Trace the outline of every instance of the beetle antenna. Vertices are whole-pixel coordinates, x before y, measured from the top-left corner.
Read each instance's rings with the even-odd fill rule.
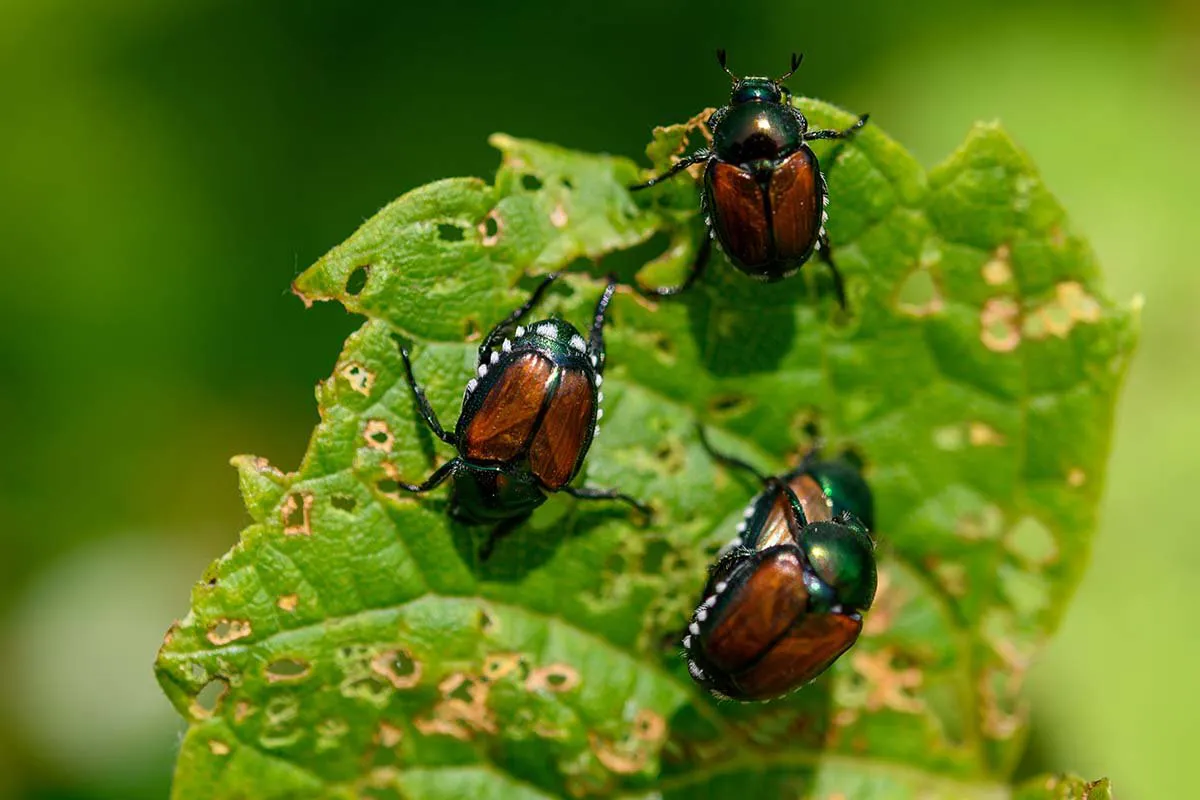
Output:
[[[715,461],[729,467],[739,469],[752,475],[764,484],[768,483],[771,479],[749,463],[716,450],[709,441],[704,427],[697,423],[696,429],[701,445]]]
[[[797,71],[803,60],[803,54],[798,54],[794,52],[791,54],[790,70],[774,82],[781,83],[789,78]]]
[[[788,499],[789,504],[793,512],[793,517],[788,520],[790,533],[798,544],[801,531],[809,522],[804,512],[803,507],[793,489],[781,478],[771,478],[769,482],[775,485],[783,491]],[[793,527],[792,520],[800,527]]]
[[[727,55],[725,49],[722,48],[717,50],[717,59],[720,66],[730,77],[732,81],[736,83],[738,80],[737,76],[732,73],[727,66]]]

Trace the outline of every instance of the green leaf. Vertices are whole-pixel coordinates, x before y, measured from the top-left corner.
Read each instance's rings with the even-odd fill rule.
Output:
[[[504,159],[493,186],[472,178],[441,181],[403,195],[297,279],[294,289],[307,302],[332,298],[366,317],[317,393],[321,418],[299,470],[286,474],[251,456],[234,459],[252,525],[194,589],[190,613],[170,630],[157,662],[158,681],[191,726],[181,749],[175,798],[344,798],[797,796],[991,798],[1058,796],[1008,786],[1026,731],[1021,679],[1059,620],[1084,567],[1104,478],[1113,407],[1135,339],[1134,315],[1105,297],[1094,260],[1028,161],[996,125],[978,125],[947,162],[928,173],[873,124],[850,143],[820,150],[831,192],[829,231],[849,291],[850,315],[835,311],[826,272],[815,263],[787,282],[764,287],[717,259],[695,291],[655,305],[623,288],[610,309],[606,417],[583,476],[589,485],[616,486],[654,505],[653,524],[641,525],[621,506],[554,497],[482,564],[475,554],[485,532],[448,521],[443,491],[420,497],[396,492],[395,479],[420,480],[451,454],[419,421],[402,370],[397,343],[414,347],[416,371],[443,422],[453,424],[481,335],[526,297],[536,274],[586,262],[553,288],[543,306],[583,326],[602,285],[591,262],[654,240],[663,251],[639,277],[649,283],[679,280],[703,232],[695,183],[682,178],[633,196],[625,189],[642,175],[632,161],[495,136]],[[780,472],[810,445],[806,432],[815,421],[831,451],[850,446],[863,458],[878,503],[881,588],[860,643],[814,684],[773,704],[718,703],[691,683],[676,644],[713,559],[756,487],[712,463],[696,440],[695,423],[708,425],[718,446]],[[693,123],[659,130],[648,154],[660,169],[693,132]],[[812,125],[846,125],[848,113],[804,100]]]
[[[1076,776],[1066,775],[1037,777],[1020,786],[1015,793],[1015,800],[1113,800],[1113,794],[1108,780],[1088,781]]]

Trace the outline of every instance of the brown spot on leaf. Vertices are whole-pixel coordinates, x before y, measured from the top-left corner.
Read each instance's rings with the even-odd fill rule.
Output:
[[[371,660],[371,670],[385,678],[397,689],[410,689],[419,683],[422,671],[420,662],[413,658],[408,651],[401,649],[382,651]]]
[[[645,768],[648,760],[648,753],[643,748],[633,749],[619,747],[613,742],[602,739],[594,733],[589,733],[589,747],[603,766],[611,772],[624,775],[639,773]]]
[[[446,735],[462,741],[469,741],[472,737],[471,732],[461,724],[443,719],[439,717],[434,717],[429,719],[419,718],[414,719],[413,724],[420,733],[425,736],[440,735]]]
[[[546,690],[559,693],[569,691],[579,685],[580,679],[578,671],[566,664],[552,664],[531,671],[525,683],[526,690],[531,691]]]
[[[1011,738],[1023,727],[1027,714],[1027,703],[1018,700],[1016,709],[1009,711],[1001,707],[998,696],[998,692],[1002,684],[1008,684],[1004,691],[1011,692],[1014,681],[1013,675],[989,666],[984,670],[980,678],[979,689],[981,708],[981,730],[986,737],[996,740],[1006,740]],[[1019,678],[1016,682],[1019,688]]]
[[[567,737],[567,732],[560,727],[558,727],[544,721],[538,721],[533,728],[533,733],[541,738],[552,739],[563,739]]]
[[[202,720],[211,718],[220,708],[230,689],[229,682],[223,678],[214,678],[206,683],[197,693],[189,707],[189,711],[194,719]]]
[[[434,708],[431,717],[414,719],[414,724],[418,730],[427,735],[434,733],[452,736],[462,740],[470,740],[478,731],[494,735],[497,731],[496,721],[486,703],[490,690],[488,684],[480,678],[462,673],[453,673],[439,683],[438,688],[443,698]]]
[[[251,622],[247,620],[230,620],[222,618],[211,625],[205,637],[214,645],[222,646],[234,641],[250,636],[252,632]]]
[[[989,504],[982,507],[975,513],[966,513],[958,519],[954,532],[965,539],[972,541],[997,538],[1002,531],[1004,522],[1003,513],[998,507]]]
[[[854,724],[859,719],[859,713],[857,709],[846,707],[838,710],[833,717],[834,726],[838,728],[843,728]]]
[[[314,501],[314,495],[309,492],[301,492],[299,502],[296,494],[289,494],[285,499],[280,508],[280,515],[281,521],[284,526],[283,531],[284,535],[311,535],[311,511]]]
[[[249,702],[245,700],[239,700],[235,706],[234,713],[234,722],[240,724],[252,713],[253,708]]]
[[[1020,344],[1021,336],[1017,323],[1020,315],[1020,308],[1012,298],[999,297],[987,300],[981,312],[981,327],[980,338],[985,347],[995,352],[1011,352]]]
[[[1011,251],[1009,245],[1003,243],[995,252],[990,260],[983,265],[981,272],[984,281],[991,286],[998,286],[1009,282],[1013,275],[1010,261]]]
[[[222,741],[217,739],[213,739],[208,742],[209,749],[215,756],[223,756],[227,755],[232,751],[229,745]]]
[[[363,435],[367,446],[385,453],[390,453],[392,449],[394,438],[386,421],[375,419],[367,421],[364,427]]]
[[[481,676],[483,680],[494,683],[518,670],[524,662],[524,656],[519,653],[500,653],[487,656],[484,663]]]
[[[923,317],[933,315],[942,311],[944,307],[943,297],[931,270],[919,267],[908,274],[898,285],[895,296],[895,306],[900,313],[915,317]]]
[[[1064,339],[1077,324],[1091,324],[1099,321],[1101,317],[1101,307],[1094,297],[1087,293],[1080,283],[1072,281],[1057,284],[1054,298],[1029,315],[1024,326],[1025,334],[1033,339],[1043,339],[1050,335]]]
[[[557,228],[564,228],[568,222],[568,216],[566,210],[560,202],[553,210],[550,215],[550,220],[552,225]]]
[[[864,621],[863,634],[870,636],[879,635],[889,629],[900,609],[907,599],[895,586],[890,568],[884,567],[879,570],[875,599],[870,610],[866,615]]]
[[[912,695],[911,691],[922,684],[923,676],[920,670],[911,667],[899,669],[894,667],[895,649],[887,647],[875,652],[856,650],[852,653],[851,664],[866,682],[867,693],[864,705],[871,712],[886,708],[903,713],[918,714],[924,709],[924,702]]]
[[[986,423],[978,421],[974,421],[969,424],[968,429],[968,437],[972,446],[980,447],[985,446],[1003,446],[1006,442],[1005,437],[995,429]]]
[[[302,659],[285,658],[275,660],[269,663],[266,668],[266,676],[269,682],[292,681],[302,680],[307,677],[311,669],[310,664]]]
[[[1067,477],[1067,484],[1073,488],[1078,488],[1084,485],[1086,481],[1086,473],[1080,468],[1076,467],[1069,470]]]
[[[365,396],[369,396],[375,380],[375,374],[357,362],[349,362],[342,366],[339,373],[349,384],[353,390]]]
[[[481,244],[486,247],[494,246],[498,242],[504,226],[502,218],[494,208],[484,219],[478,227],[481,238]]]
[[[661,715],[649,709],[641,709],[635,716],[633,722],[633,736],[640,740],[653,743],[662,741],[666,732],[666,722]]]
[[[277,600],[277,606],[282,610],[289,612],[294,612],[298,606],[298,595],[294,594],[289,594],[285,595],[281,595]]]
[[[393,748],[401,742],[403,737],[403,730],[400,728],[386,721],[381,721],[377,732],[376,739],[379,744],[386,748]]]
[[[931,559],[927,566],[936,577],[946,591],[952,596],[962,598],[966,593],[966,569],[963,564],[956,562]]]

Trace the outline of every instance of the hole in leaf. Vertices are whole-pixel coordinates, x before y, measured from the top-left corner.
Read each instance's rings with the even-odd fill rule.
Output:
[[[753,406],[753,400],[746,395],[731,393],[714,397],[709,404],[709,410],[712,415],[727,417],[743,414]]]
[[[216,712],[219,708],[223,699],[229,688],[228,682],[223,678],[214,678],[202,687],[195,697],[194,704],[196,710],[206,715],[210,715]]]
[[[280,508],[280,518],[284,527],[282,532],[286,535],[311,535],[310,513],[316,496],[309,492],[303,492],[298,494],[288,494]]]
[[[346,512],[350,512],[355,509],[357,502],[354,496],[339,494],[332,496],[330,501],[332,506],[337,509]]]
[[[382,658],[376,662],[385,668],[389,676],[396,678],[405,678],[415,674],[419,666],[409,653],[403,650],[396,650],[383,654]]]
[[[387,453],[391,451],[394,438],[386,421],[374,419],[368,420],[364,428],[364,437],[368,446]]]
[[[370,269],[370,265],[364,265],[355,269],[348,278],[345,287],[346,294],[353,296],[358,296],[365,287],[369,277]]]
[[[377,481],[376,486],[381,493],[394,495],[399,493],[399,483],[394,479],[382,479]]]
[[[297,680],[307,676],[310,670],[310,665],[304,660],[292,658],[285,658],[272,661],[266,668],[267,679],[272,682],[290,680]]]
[[[462,228],[452,224],[444,223],[437,226],[438,238],[444,241],[462,241],[465,235]]]
[[[459,683],[446,695],[447,699],[455,699],[469,703],[472,701],[472,694],[471,690],[473,685],[471,681],[464,680]]]
[[[541,189],[544,185],[542,180],[535,175],[531,174],[526,174],[522,176],[521,181],[523,188],[530,191],[536,191]]]
[[[925,316],[942,311],[943,301],[931,271],[927,269],[919,268],[909,273],[899,286],[896,297],[896,307],[903,313],[914,316]]]
[[[206,638],[215,645],[221,646],[251,635],[252,629],[250,622],[246,620],[219,619],[211,626],[206,634]]]
[[[654,448],[655,465],[658,470],[667,475],[675,475],[680,473],[686,465],[686,451],[681,442],[676,438],[672,436],[661,440]]]
[[[676,348],[674,342],[665,334],[656,332],[653,341],[653,347],[663,361],[674,363],[676,354]]]
[[[633,733],[635,737],[644,741],[656,741],[662,738],[666,731],[666,723],[662,716],[648,709],[642,709],[636,716],[633,723]]]
[[[500,218],[497,211],[494,208],[485,218],[478,228],[482,236],[481,244],[486,247],[494,246],[499,241],[499,235],[502,225]]]
[[[526,681],[525,686],[528,691],[548,690],[556,692],[563,692],[571,690],[578,685],[580,679],[577,671],[572,667],[566,664],[553,664],[532,671]]]

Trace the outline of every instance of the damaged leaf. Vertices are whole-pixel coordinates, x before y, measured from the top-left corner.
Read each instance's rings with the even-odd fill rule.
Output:
[[[190,612],[170,630],[157,662],[158,680],[189,726],[177,767],[174,798],[746,797],[1102,798],[1096,785],[1056,777],[1013,789],[1009,780],[1025,738],[1022,677],[1057,625],[1084,568],[1105,475],[1113,408],[1135,340],[1135,318],[1105,296],[1095,260],[1029,162],[999,127],[979,124],[947,162],[927,172],[873,124],[850,143],[819,149],[831,191],[829,233],[847,284],[850,314],[838,313],[820,264],[771,287],[748,280],[717,256],[699,287],[680,298],[653,304],[622,288],[611,307],[605,427],[589,455],[583,480],[646,499],[656,514],[644,525],[620,506],[554,497],[481,564],[475,555],[486,531],[447,520],[445,490],[418,497],[398,491],[396,481],[419,481],[452,454],[420,421],[403,375],[398,344],[413,347],[415,368],[444,424],[453,425],[480,337],[526,297],[538,274],[573,266],[542,305],[583,327],[610,268],[628,284],[641,264],[621,264],[619,254],[660,238],[638,278],[648,284],[677,282],[702,236],[696,184],[682,177],[648,193],[627,191],[645,172],[632,162],[496,135],[503,161],[494,183],[454,178],[416,189],[390,204],[294,282],[304,301],[336,300],[365,318],[317,393],[321,418],[300,466],[287,473],[251,456],[234,459],[252,524],[194,588]],[[713,465],[696,440],[697,421],[722,445],[769,471],[782,471],[809,447],[814,424],[832,452],[849,447],[861,458],[876,496],[881,586],[860,642],[815,684],[770,705],[717,702],[691,683],[677,643],[715,552],[730,536],[754,485]],[[694,131],[696,121],[660,130],[648,153],[661,169]],[[848,113],[804,100],[813,125],[845,126]]]

